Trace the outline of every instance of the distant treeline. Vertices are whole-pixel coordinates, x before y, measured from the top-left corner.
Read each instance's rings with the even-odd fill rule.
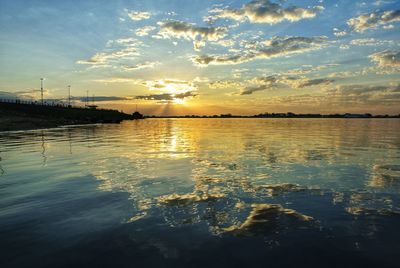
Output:
[[[369,113],[361,114],[354,114],[350,113],[340,114],[297,114],[290,112],[286,113],[266,113],[248,116],[235,115],[229,114],[224,114],[208,116],[204,115],[201,116],[197,115],[173,116],[146,116],[149,118],[400,118],[400,114],[396,115],[373,115]]]

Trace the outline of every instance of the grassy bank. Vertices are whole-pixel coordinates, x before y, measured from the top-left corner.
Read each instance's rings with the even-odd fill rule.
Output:
[[[102,123],[118,123],[124,120],[128,120],[133,119],[132,115],[127,114],[114,110],[75,108],[56,106],[45,106],[30,104],[24,104],[0,102],[0,131],[21,130],[56,127],[63,125]]]

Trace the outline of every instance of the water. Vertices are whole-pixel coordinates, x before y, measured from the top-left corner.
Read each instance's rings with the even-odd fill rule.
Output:
[[[0,133],[0,267],[267,267],[396,267],[400,260],[400,120],[393,119],[147,119],[114,125],[75,126],[56,129]]]

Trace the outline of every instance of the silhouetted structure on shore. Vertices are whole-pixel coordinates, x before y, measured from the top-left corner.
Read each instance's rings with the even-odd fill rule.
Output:
[[[133,119],[136,119],[134,120],[139,119],[144,119],[144,117],[140,112],[136,111],[132,114]]]
[[[55,127],[63,125],[85,124],[100,123],[119,123],[124,120],[130,120],[135,119],[132,115],[123,113],[116,110],[97,109],[75,108],[59,105],[41,105],[29,104],[22,102],[0,102],[0,131],[9,130],[44,128]]]

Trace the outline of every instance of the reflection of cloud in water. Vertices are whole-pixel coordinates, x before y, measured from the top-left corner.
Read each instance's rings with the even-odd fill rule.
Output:
[[[285,183],[281,184],[267,185],[262,185],[257,188],[262,189],[268,190],[267,191],[268,196],[275,196],[284,194],[288,193],[299,192],[303,192],[307,191],[308,194],[314,194],[312,193],[319,194],[323,194],[323,191],[319,189],[315,188],[310,188],[301,186],[297,184]]]
[[[400,211],[396,211],[393,207],[393,202],[391,198],[387,196],[377,197],[376,194],[367,192],[360,192],[356,193],[351,193],[347,198],[345,211],[353,215],[400,215]]]
[[[224,232],[239,234],[251,235],[259,233],[267,233],[276,232],[280,230],[290,228],[311,227],[315,226],[316,221],[311,217],[300,213],[292,209],[288,209],[284,208],[280,205],[276,204],[252,204],[252,209],[249,215],[245,221],[240,225],[234,225],[224,229]]]
[[[381,188],[392,188],[399,189],[400,185],[400,165],[374,165],[372,175],[368,184],[368,186],[372,187]]]
[[[386,159],[388,164],[397,155],[386,150],[374,150],[372,154],[367,149],[382,148],[382,141],[365,121],[354,121],[350,124],[344,120],[326,122],[319,120],[247,120],[245,125],[239,120],[175,120],[148,120],[126,124],[115,135],[100,127],[101,135],[109,134],[110,144],[105,140],[92,147],[98,154],[84,162],[84,166],[91,165],[91,170],[101,182],[99,189],[107,191],[124,191],[129,193],[134,207],[137,210],[130,221],[136,221],[156,215],[161,215],[169,226],[200,223],[207,224],[211,232],[216,234],[231,226],[241,226],[243,210],[248,209],[251,203],[280,203],[295,196],[304,199],[311,195],[330,195],[334,204],[343,207],[343,211],[355,214],[360,213],[358,208],[395,210],[384,202],[373,205],[364,201],[356,202],[352,196],[356,190],[371,187],[388,187],[396,184],[398,168],[394,165],[388,166],[383,165],[378,169],[373,169],[370,181],[358,180],[375,159]],[[276,208],[270,209],[276,213],[282,213],[282,219],[293,218]],[[298,204],[293,202],[293,208],[299,209]],[[392,146],[389,142],[384,146]]]
[[[215,200],[219,198],[225,197],[225,195],[217,193],[205,193],[199,194],[193,193],[180,195],[175,193],[170,195],[164,196],[162,196],[158,198],[159,202],[169,205],[186,205],[197,202],[202,202],[211,201]]]

